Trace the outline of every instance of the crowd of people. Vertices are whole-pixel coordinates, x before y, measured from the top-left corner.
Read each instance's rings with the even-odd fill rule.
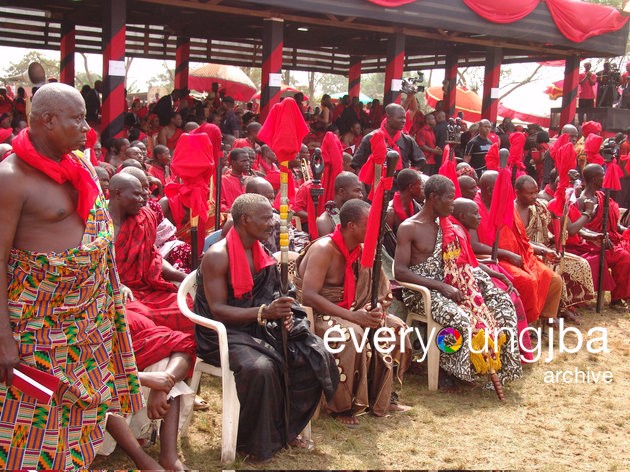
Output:
[[[516,126],[507,118],[497,126],[486,119],[468,126],[463,116],[447,117],[441,102],[431,113],[423,113],[411,93],[402,104],[362,106],[356,97],[343,97],[335,107],[325,94],[319,110],[307,114],[301,94],[285,100],[296,129],[305,128],[289,161],[279,159],[280,152],[251,104],[236,105],[234,99],[215,88],[204,102],[192,98],[186,90],[175,90],[146,107],[134,99],[126,116],[124,136],[103,143],[98,139],[99,83],[80,91],[57,82],[40,87],[31,99],[28,123],[15,104],[0,121],[12,129],[0,150],[0,255],[8,269],[0,278],[0,468],[85,468],[117,443],[141,469],[184,470],[177,448],[178,429],[194,411],[209,408],[187,385],[197,356],[214,365],[220,362],[216,333],[194,325],[177,307],[178,284],[195,268],[198,290],[188,302],[196,313],[223,323],[227,329],[230,369],[234,372],[240,407],[237,448],[252,460],[267,461],[283,446],[311,449],[314,444],[300,434],[319,406],[347,428],[361,427],[360,415],[367,412],[377,417],[408,410],[398,392],[419,343],[394,305],[422,314],[425,304],[418,293],[401,287],[398,282],[422,285],[431,291],[431,318],[461,333],[465,342],[440,355],[440,387],[452,389],[480,386],[493,390],[520,377],[533,349],[561,319],[579,325],[578,308],[591,308],[598,290],[610,291],[610,308],[627,311],[630,298],[630,233],[620,210],[630,205],[630,136],[622,134],[604,141],[600,123],[566,124],[555,139],[538,126]],[[363,264],[364,241],[374,229],[371,205],[375,201],[387,151],[398,153],[391,201],[385,211],[383,267],[378,274]],[[297,253],[289,294],[283,292],[275,252],[281,248],[282,172],[288,172],[289,248]],[[15,371],[25,364],[55,377],[58,383],[48,404],[17,388]],[[388,328],[391,338],[357,346],[353,341],[378,328]],[[602,187],[616,171],[623,178],[607,207]],[[160,454],[157,462],[142,448],[160,437]],[[511,179],[506,180],[500,150],[508,148]],[[499,333],[486,352],[473,348],[493,333]],[[288,359],[282,349],[282,330],[288,330]],[[309,325],[303,306],[312,307],[314,323]],[[502,225],[497,226],[497,206],[502,199]],[[340,335],[331,343],[324,342],[331,330]],[[199,240],[190,240],[196,225]]]

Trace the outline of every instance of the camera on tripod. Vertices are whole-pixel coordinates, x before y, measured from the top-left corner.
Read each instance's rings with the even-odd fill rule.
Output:
[[[401,87],[400,92],[407,94],[415,94],[418,92],[424,92],[427,84],[426,84],[423,72],[419,71],[417,77],[403,78]]]

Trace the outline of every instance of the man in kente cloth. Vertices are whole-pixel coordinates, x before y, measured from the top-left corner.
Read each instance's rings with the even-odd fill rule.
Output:
[[[517,320],[513,305],[507,297],[496,298],[496,290],[487,274],[479,271],[475,274],[470,264],[464,261],[460,241],[448,217],[453,211],[455,188],[451,180],[441,175],[433,175],[425,183],[425,203],[421,211],[401,224],[398,231],[398,243],[394,267],[396,280],[425,286],[431,290],[431,316],[440,325],[457,329],[463,337],[461,348],[452,354],[441,353],[440,367],[449,374],[466,382],[484,383],[490,368],[495,369],[503,384],[521,376],[522,370],[516,336]],[[403,294],[406,306],[422,314],[424,305],[420,294],[405,289]],[[489,355],[471,352],[470,346],[481,352],[485,342],[484,338],[488,339]],[[484,301],[488,296],[489,305]],[[438,333],[428,334],[434,336]]]
[[[174,330],[192,334],[194,324],[180,312],[177,303],[177,287],[171,282],[182,282],[186,274],[177,270],[164,259],[155,246],[157,223],[157,215],[145,203],[144,193],[140,181],[131,174],[120,173],[113,176],[110,182],[110,194],[109,209],[116,231],[115,245],[116,249],[116,260],[121,282],[133,292],[135,300],[128,303],[129,309],[136,309],[136,302],[151,309],[149,318],[158,325],[166,326]]]
[[[614,278],[615,286],[611,293],[611,308],[626,310],[627,306],[625,300],[630,298],[630,252],[628,243],[622,235],[627,229],[619,223],[619,206],[614,200],[610,199],[609,204],[609,209],[606,235],[604,235],[603,242],[606,246],[606,263]],[[583,175],[585,182],[585,188],[576,203],[577,211],[571,210],[570,217],[573,222],[579,212],[591,221],[584,225],[585,229],[602,235],[603,224],[604,194],[601,190],[604,180],[604,169],[599,164],[589,164],[584,167]],[[594,210],[589,210],[589,205],[595,205]],[[568,245],[571,251],[573,245]],[[589,244],[596,245],[595,241]]]
[[[256,194],[244,194],[236,199],[232,207],[234,226],[224,239],[213,245],[205,254],[198,272],[198,288],[195,300],[195,313],[224,323],[227,331],[230,369],[234,372],[240,407],[237,449],[257,460],[267,460],[287,442],[294,447],[313,447],[298,435],[310,420],[317,407],[323,390],[327,399],[331,399],[339,381],[339,374],[331,354],[326,349],[322,341],[310,332],[303,312],[290,296],[279,297],[280,276],[276,261],[259,242],[269,237],[273,228],[272,206],[264,196]],[[196,327],[196,337],[199,357],[215,366],[220,364],[217,335],[209,329]],[[289,398],[285,398],[285,386],[283,380],[284,359],[281,338],[282,324],[288,330],[289,372]],[[289,429],[285,432],[284,421],[285,400],[290,402]]]
[[[13,140],[13,153],[0,164],[0,257],[7,269],[0,271],[0,442],[0,470],[39,469],[56,470],[89,468],[95,453],[103,440],[107,412],[129,413],[142,409],[142,399],[113,256],[113,229],[104,198],[98,189],[96,174],[87,160],[76,150],[84,144],[89,127],[85,120],[86,109],[82,97],[76,89],[59,82],[41,86],[34,96],[30,113],[30,127],[21,131]],[[15,388],[13,369],[23,364],[52,375],[60,380],[50,403],[41,402]],[[155,461],[141,467],[151,468]]]
[[[557,318],[562,289],[562,278],[550,269],[536,256],[541,255],[547,260],[556,263],[558,259],[557,253],[553,250],[537,246],[532,246],[527,236],[522,217],[514,205],[514,219],[512,227],[503,226],[499,233],[499,247],[498,254],[499,264],[511,275],[513,284],[520,294],[524,305],[529,323],[534,323],[541,317],[547,319],[552,325]],[[490,208],[494,188],[498,175],[497,171],[487,171],[480,177],[480,192],[475,199],[482,219],[476,231],[470,231],[473,250],[478,255],[490,255],[496,235],[495,231],[491,229]]]
[[[526,174],[517,179],[515,183],[516,197],[516,207],[525,226],[527,236],[533,246],[541,246],[552,250],[556,248],[556,240],[550,230],[555,223],[559,227],[560,222],[557,218],[553,218],[551,213],[545,204],[537,200],[538,186],[535,180]],[[553,270],[560,264],[561,269],[559,272],[562,278],[562,294],[560,306],[562,316],[574,322],[578,322],[574,309],[595,300],[592,276],[588,262],[584,259],[573,254],[565,253],[563,262],[556,264],[548,263]]]
[[[326,405],[338,421],[350,427],[356,427],[359,423],[356,415],[369,409],[376,416],[384,416],[390,411],[405,410],[392,401],[393,383],[395,378],[402,383],[403,375],[410,365],[412,349],[409,339],[405,337],[405,349],[401,351],[401,332],[407,327],[400,319],[386,313],[392,299],[388,278],[381,274],[378,300],[380,304],[373,309],[369,306],[371,293],[372,269],[366,269],[358,265],[362,252],[362,244],[365,238],[370,205],[362,200],[352,199],[343,204],[340,213],[340,223],[330,235],[320,238],[308,246],[296,261],[294,280],[298,289],[298,296],[304,304],[313,308],[315,316],[315,333],[323,337],[330,328],[341,331],[345,341],[331,345],[344,350],[334,355],[340,375],[340,383],[334,398]],[[385,354],[367,344],[358,352],[352,343],[350,332],[354,332],[357,339],[363,339],[365,331],[369,328],[372,333],[382,326],[390,327],[395,335],[395,341],[380,346],[386,349],[393,347],[392,352]]]
[[[345,171],[338,174],[335,179],[334,188],[334,199],[325,203],[325,212],[318,217],[316,221],[319,237],[323,236],[332,232],[339,223],[339,211],[343,204],[348,200],[357,198],[361,199],[363,195],[362,185],[355,173]]]

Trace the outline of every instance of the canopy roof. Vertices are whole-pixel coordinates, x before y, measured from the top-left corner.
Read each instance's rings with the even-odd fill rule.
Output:
[[[565,56],[600,57],[624,55],[628,33],[628,24],[616,31],[595,36],[579,43],[572,42],[559,31],[545,3],[541,2],[524,18],[509,24],[493,23],[481,17],[460,0],[418,0],[393,8],[385,8],[365,0],[247,0],[127,0],[127,56],[175,60],[176,39],[178,35],[191,37],[190,61],[261,67],[263,20],[271,17],[285,19],[283,68],[288,69],[348,74],[351,55],[362,57],[362,73],[385,71],[388,35],[399,32],[405,34],[405,71],[444,66],[447,54],[458,54],[460,65],[485,65],[486,47],[503,47],[504,63],[550,60]],[[92,0],[4,0],[0,12],[0,45],[59,50],[61,22],[66,21],[76,24],[76,48],[78,52],[101,53],[103,10],[108,2]]]

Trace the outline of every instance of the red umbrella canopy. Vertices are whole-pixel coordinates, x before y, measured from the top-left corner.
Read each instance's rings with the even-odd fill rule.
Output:
[[[281,98],[293,98],[294,94],[302,92],[301,91],[287,85],[283,83],[280,88],[281,90]],[[261,92],[257,92],[254,96],[251,97],[251,100],[260,100],[261,96]],[[303,93],[304,97],[304,101],[308,101],[309,97]]]
[[[481,119],[482,98],[478,94],[458,85],[456,95],[456,112],[464,112],[464,120],[473,122]],[[433,87],[429,87],[426,91],[427,104],[434,108],[438,101],[443,99],[443,91],[441,86],[435,86]]]
[[[189,76],[189,88],[198,91],[211,91],[213,82],[219,83],[219,90],[224,90],[226,95],[232,96],[235,100],[242,101],[248,101],[256,91],[256,87],[249,77],[239,68],[234,66],[209,63],[192,71]]]

